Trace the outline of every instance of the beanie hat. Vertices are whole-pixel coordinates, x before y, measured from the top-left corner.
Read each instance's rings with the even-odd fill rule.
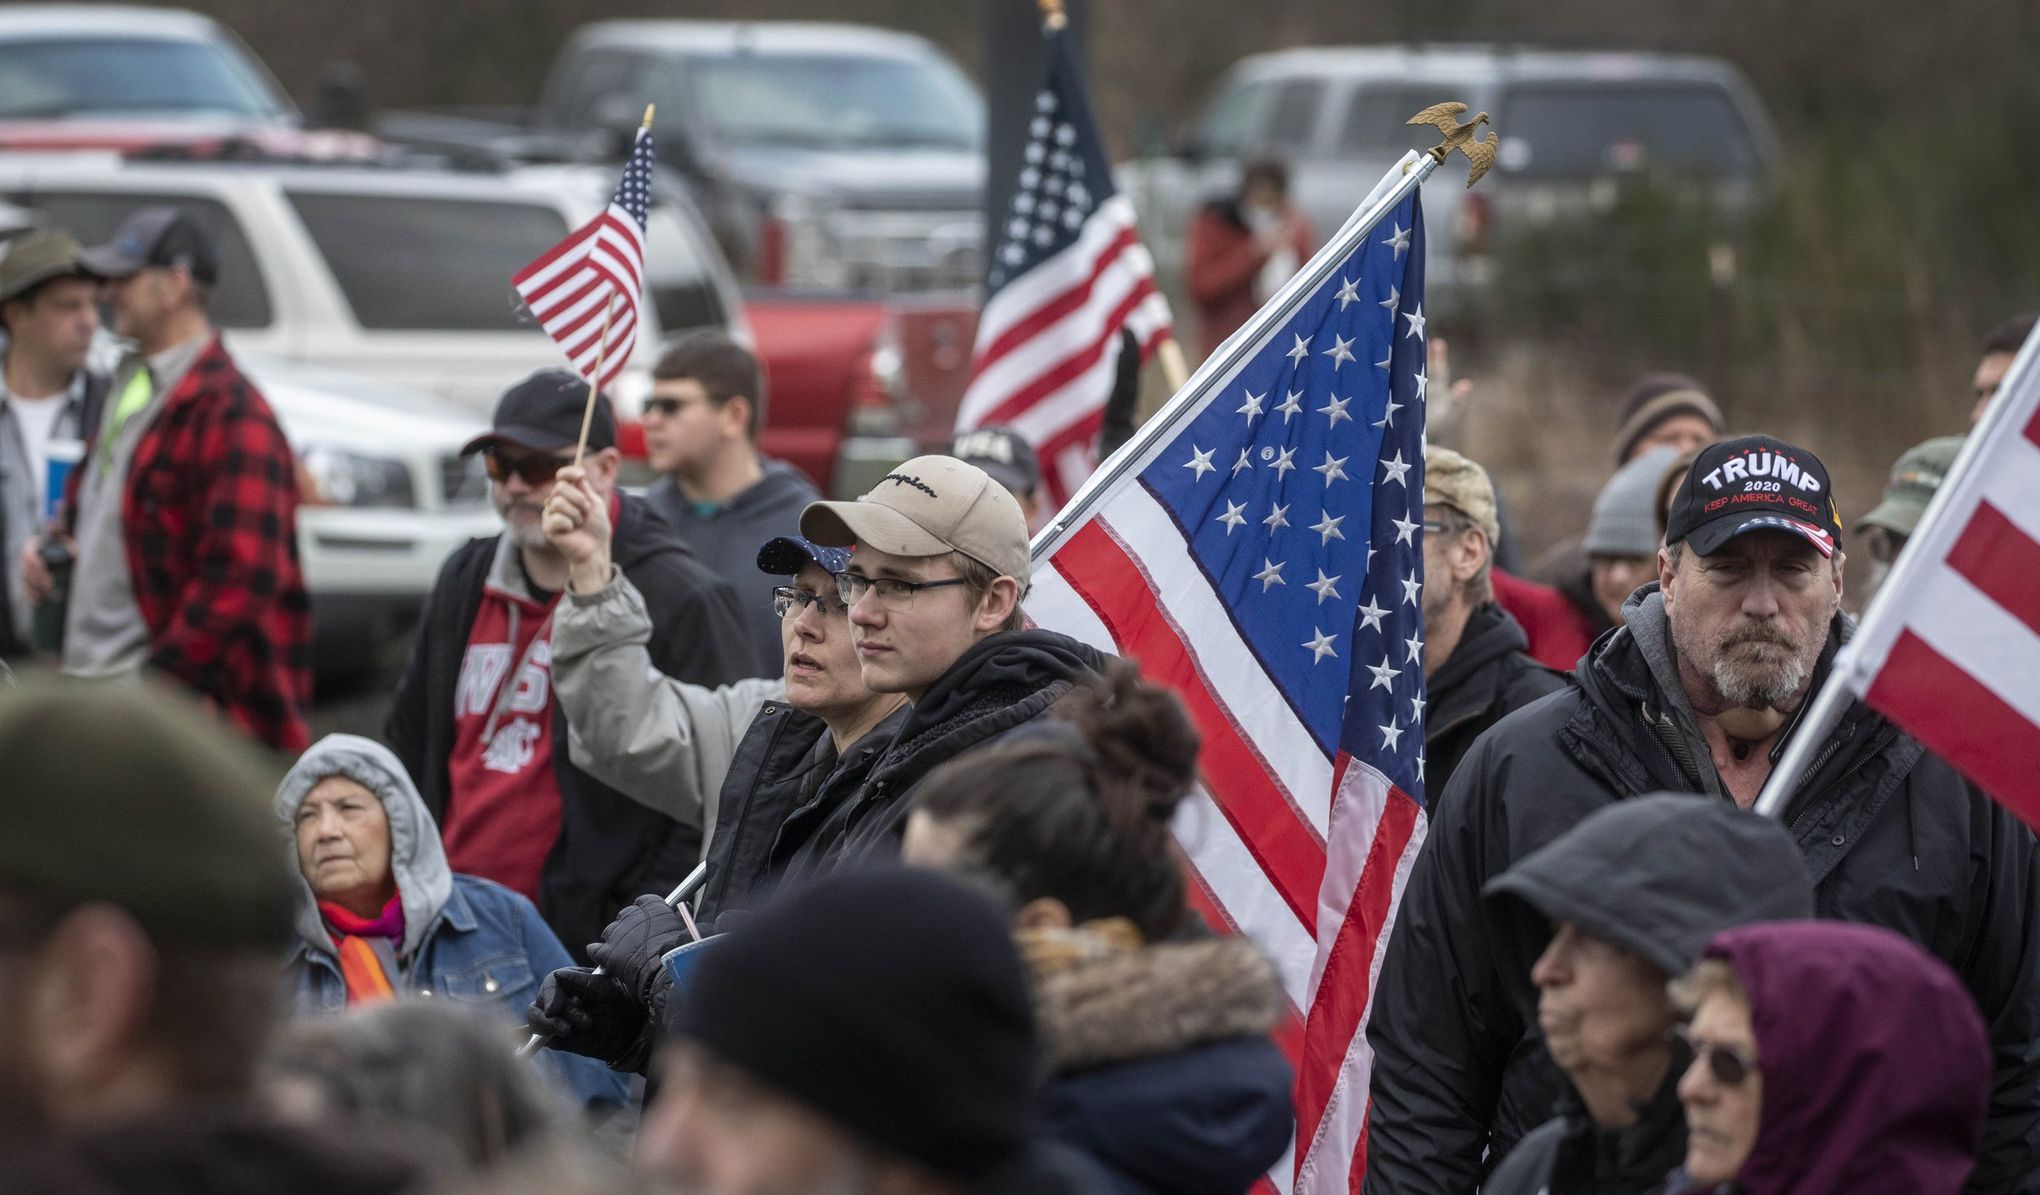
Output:
[[[1678,415],[1696,415],[1707,421],[1718,437],[1725,432],[1725,420],[1719,408],[1699,381],[1687,375],[1670,372],[1658,372],[1644,375],[1636,380],[1625,397],[1618,413],[1619,426],[1614,443],[1616,465],[1623,464],[1637,443],[1662,423]]]
[[[672,1024],[676,1031],[761,1083],[817,1111],[869,1145],[911,1158],[942,1174],[974,1180],[1015,1159],[1029,1137],[1039,1069],[1030,988],[1007,918],[985,897],[934,871],[884,866],[834,876],[788,892],[703,954]]]
[[[1632,557],[1654,555],[1659,547],[1660,537],[1655,514],[1655,498],[1663,480],[1680,456],[1677,450],[1669,445],[1656,448],[1620,468],[1597,496],[1583,544],[1586,554]]]

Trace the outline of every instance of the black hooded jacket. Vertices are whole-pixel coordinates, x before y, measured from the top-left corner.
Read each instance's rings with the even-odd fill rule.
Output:
[[[1661,597],[1652,584],[1626,606],[1629,625],[1599,638],[1575,672],[1576,688],[1541,700],[1503,720],[1476,744],[1443,794],[1433,799],[1428,836],[1401,903],[1367,1029],[1374,1060],[1366,1192],[1473,1192],[1487,1167],[1551,1114],[1562,1081],[1537,1037],[1531,966],[1550,934],[1544,920],[1521,905],[1481,900],[1486,882],[1602,805],[1657,790],[1710,793],[1727,800],[1678,684]],[[1961,974],[1989,1027],[1997,1070],[1974,1192],[2040,1192],[2040,943],[2040,886],[2033,833],[1897,728],[1858,702],[1836,724],[1784,816],[1813,882],[1817,916],[1879,924],[1917,941]],[[1816,677],[1823,678],[1848,624],[1838,615]]]
[[[1104,658],[1091,646],[1057,632],[1029,629],[996,633],[969,647],[916,702],[887,750],[872,765],[862,784],[832,805],[813,802],[797,811],[780,833],[799,844],[785,861],[787,880],[823,875],[842,860],[868,855],[897,856],[914,789],[935,767],[1037,718],[1074,686],[1095,678]]]
[[[824,722],[779,700],[765,703],[739,743],[721,791],[719,824],[708,848],[709,875],[695,909],[704,927],[726,910],[752,908],[816,825],[859,788],[909,716],[912,707],[903,705],[839,754]]]
[[[1636,1121],[1623,1130],[1601,1130],[1577,1095],[1568,1087],[1560,1097],[1557,1117],[1527,1134],[1493,1171],[1481,1188],[1483,1195],[1658,1195],[1665,1190],[1668,1176],[1683,1163],[1687,1144],[1684,1109],[1677,1095],[1677,1086],[1690,1057],[1683,1046],[1674,1046],[1674,1062],[1650,1102],[1638,1108]]]
[[[565,710],[556,700],[553,704],[554,773],[561,798],[561,831],[541,871],[539,907],[546,920],[578,960],[618,909],[644,893],[665,893],[691,870],[701,855],[701,831],[657,813],[575,767],[570,760]],[[624,496],[616,523],[613,550],[617,566],[643,594],[656,623],[649,647],[655,666],[676,679],[709,687],[753,675],[753,657],[731,589],[698,562],[657,515],[636,498]],[[471,541],[448,557],[430,594],[383,737],[405,765],[434,818],[443,822],[450,798],[449,757],[453,747],[456,683],[498,540],[494,537]]]
[[[1452,653],[1435,674],[1427,678],[1424,781],[1427,796],[1443,792],[1454,770],[1478,737],[1507,714],[1567,685],[1564,677],[1527,656],[1528,638],[1515,618],[1492,601],[1473,610]]]

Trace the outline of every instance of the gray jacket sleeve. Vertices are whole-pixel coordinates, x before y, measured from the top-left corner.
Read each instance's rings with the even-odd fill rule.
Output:
[[[552,637],[552,680],[568,721],[570,758],[576,766],[648,807],[684,823],[702,827],[704,843],[713,835],[720,789],[739,742],[765,701],[784,699],[784,683],[776,678],[747,679],[713,688],[679,682],[656,670],[648,650],[653,625],[642,595],[619,570],[607,586],[593,594],[568,593],[555,609]]]

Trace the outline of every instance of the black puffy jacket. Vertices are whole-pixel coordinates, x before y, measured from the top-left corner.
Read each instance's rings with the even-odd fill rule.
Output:
[[[1407,885],[1376,993],[1367,1035],[1375,1052],[1365,1191],[1374,1194],[1473,1192],[1487,1168],[1531,1128],[1550,1117],[1562,1080],[1537,1036],[1531,966],[1550,936],[1544,921],[1516,902],[1486,902],[1480,892],[1490,878],[1609,802],[1652,791],[1721,792],[1705,743],[1689,721],[1670,712],[1663,685],[1676,683],[1676,663],[1646,643],[1667,641],[1662,601],[1652,584],[1630,599],[1627,626],[1600,637],[1575,671],[1576,689],[1540,700],[1500,722],[1476,744],[1443,794],[1433,799],[1427,841]],[[1895,726],[1858,702],[1839,720],[1786,812],[1784,822],[1804,854],[1819,916],[1882,925],[1918,942],[1961,974],[1989,1028],[1997,1070],[1974,1192],[2040,1192],[2040,885],[2033,833]],[[1823,677],[1848,626],[1838,615],[1818,671]]]

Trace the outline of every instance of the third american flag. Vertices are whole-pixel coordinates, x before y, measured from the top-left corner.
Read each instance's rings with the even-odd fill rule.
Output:
[[[605,389],[623,369],[636,342],[645,266],[645,230],[650,199],[654,147],[650,128],[640,128],[614,196],[603,211],[512,277],[513,285],[543,329],[561,345],[576,372]],[[594,377],[599,361],[602,377]]]
[[[1026,608],[1040,624],[1139,660],[1147,675],[1180,694],[1201,731],[1200,787],[1175,824],[1201,911],[1220,929],[1248,934],[1275,958],[1296,1018],[1282,1041],[1296,1069],[1297,1148],[1270,1179],[1284,1190],[1317,1194],[1352,1190],[1361,1167],[1371,1057],[1364,1030],[1376,976],[1406,878],[1424,839],[1421,545],[1426,348],[1421,221],[1413,178],[1394,172],[1369,201],[1379,220],[1352,220],[1285,289],[1216,352],[1145,432],[1116,456],[1035,546],[1035,584]]]
[[[1154,262],[1135,232],[1132,206],[1116,189],[1067,31],[1053,28],[1047,32],[1048,81],[1036,98],[1015,195],[989,262],[986,297],[977,331],[971,379],[959,406],[957,432],[997,423],[1013,427],[1040,455],[1050,506],[1060,506],[1092,470],[1105,403],[1114,386],[1122,329],[1132,330],[1144,361],[1171,332],[1170,309],[1154,284]]]

